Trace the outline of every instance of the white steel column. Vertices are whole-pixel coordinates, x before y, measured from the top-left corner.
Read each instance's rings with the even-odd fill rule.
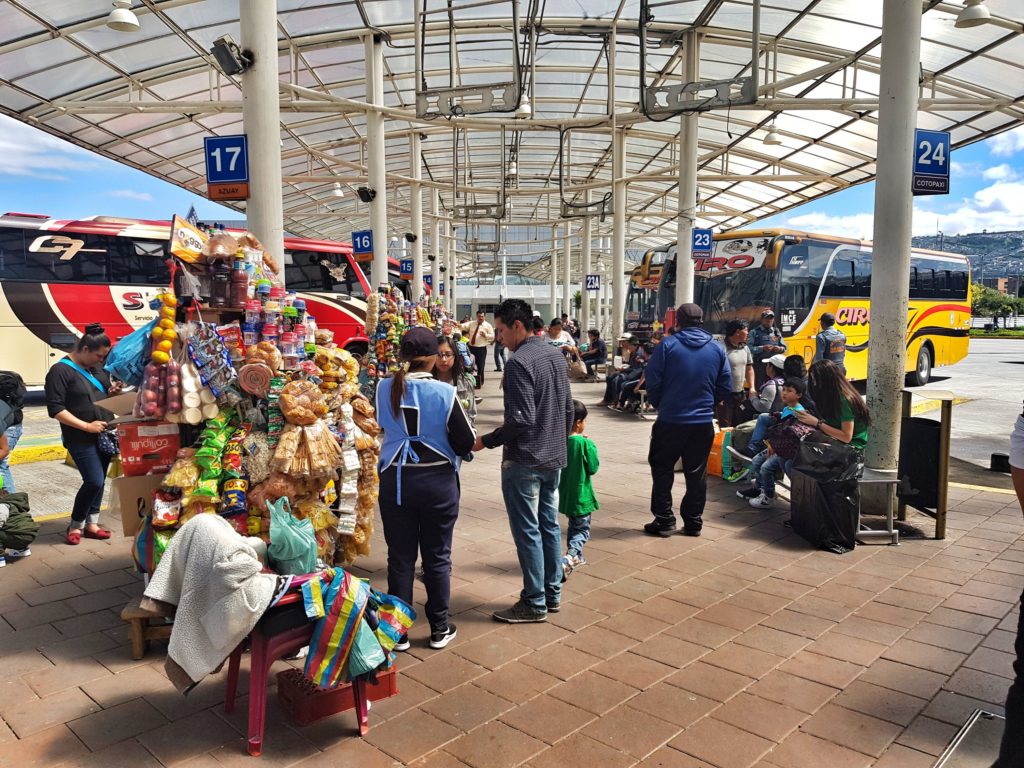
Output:
[[[421,165],[421,135],[414,132],[410,134],[410,165],[413,182],[410,191],[411,230],[416,239],[411,246],[411,254],[413,261],[413,272],[411,296],[413,301],[418,301],[423,295],[423,231],[422,208]]]
[[[546,321],[558,316],[557,305],[557,280],[558,258],[558,239],[557,235],[558,229],[557,225],[552,225],[551,229],[549,289],[550,303],[549,313],[545,320]]]
[[[562,311],[571,317],[574,314],[572,310],[571,273],[571,255],[572,229],[570,221],[566,221],[564,227],[564,241],[563,262],[561,266],[562,278]]]
[[[909,280],[912,225],[911,173],[914,147],[913,138],[918,109],[921,30],[921,6],[902,0],[885,0],[883,10],[874,226],[873,275],[871,286],[871,325],[867,390],[867,400],[873,422],[865,458],[867,467],[893,470],[897,466],[901,413],[901,393],[905,378]],[[868,502],[877,509],[888,498]]]
[[[613,235],[610,283],[612,291],[613,310],[610,334],[617,338],[623,332],[624,324],[625,295],[624,284],[626,232],[626,200],[625,157],[626,137],[622,128],[614,130],[613,143]]]
[[[672,308],[693,300],[692,230],[694,225],[697,206],[698,119],[698,112],[681,115],[680,123],[677,242],[675,298],[669,304]],[[683,64],[683,82],[693,82],[699,78],[699,38],[696,30],[690,30],[685,35],[683,42],[684,47]]]
[[[458,320],[457,289],[458,262],[456,230],[453,225],[449,225],[448,256],[448,273],[446,283],[446,288],[449,299],[451,310]]]
[[[432,213],[431,234],[431,253],[434,258],[430,261],[431,287],[431,305],[438,298],[439,272],[443,252],[440,241],[440,194],[438,190],[431,188],[431,209]]]
[[[387,202],[385,141],[383,114],[369,110],[366,114],[366,134],[368,177],[369,187],[376,192],[376,198],[369,204],[371,228],[373,233],[374,253],[371,271],[371,287],[375,290],[388,283],[388,261]],[[370,34],[365,37],[366,98],[368,104],[383,105],[383,46],[378,36]]]
[[[592,226],[591,217],[587,216],[583,220],[581,238],[581,267],[580,288],[582,300],[580,315],[581,339],[592,326],[590,314],[590,301],[591,293],[586,290],[586,275],[591,273],[592,240]],[[589,202],[589,193],[585,198],[585,202]]]
[[[240,4],[240,29],[241,47],[253,53],[254,65],[241,75],[243,125],[247,137],[250,184],[250,196],[246,205],[247,226],[259,239],[274,259],[283,281],[284,269],[282,179],[279,95],[277,8],[275,0],[252,0]]]

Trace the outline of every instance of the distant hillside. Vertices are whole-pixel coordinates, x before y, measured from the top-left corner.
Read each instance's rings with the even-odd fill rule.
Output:
[[[1002,232],[985,232],[951,236],[932,235],[913,237],[913,246],[964,254],[970,257],[974,279],[979,280],[983,271],[986,278],[1013,276],[1024,274],[1024,231],[1006,231]]]

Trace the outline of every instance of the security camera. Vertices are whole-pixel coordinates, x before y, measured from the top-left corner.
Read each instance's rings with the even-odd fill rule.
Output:
[[[430,262],[432,262],[436,260],[436,256],[433,254],[428,254],[427,257]]]
[[[412,233],[407,232],[403,234],[405,239],[408,243],[415,243],[418,239],[416,235]]]
[[[365,203],[369,203],[373,201],[378,193],[373,189],[366,186],[362,186],[357,189],[357,194],[360,200]]]
[[[253,66],[253,56],[251,52],[241,50],[229,35],[224,35],[214,41],[211,52],[223,73],[229,76],[241,74]]]

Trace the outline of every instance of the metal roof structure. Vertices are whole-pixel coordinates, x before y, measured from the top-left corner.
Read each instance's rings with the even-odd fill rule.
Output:
[[[359,202],[354,188],[367,183],[365,37],[378,34],[384,41],[389,230],[409,231],[410,134],[422,135],[423,185],[440,190],[444,215],[479,210],[504,213],[502,220],[456,219],[465,267],[491,258],[471,242],[494,242],[501,223],[516,233],[520,263],[550,250],[551,227],[561,222],[562,205],[602,199],[613,190],[612,129],[622,128],[626,134],[627,246],[633,249],[674,239],[676,229],[679,119],[644,114],[643,86],[670,91],[682,85],[683,34],[693,29],[699,37],[699,74],[701,81],[728,81],[750,75],[754,44],[759,73],[748,103],[699,112],[699,222],[729,230],[874,178],[882,0],[759,0],[716,0],[524,0],[519,8],[510,0],[278,0],[281,100],[281,155],[286,229],[301,236],[342,239],[367,226],[368,206]],[[124,33],[107,27],[109,0],[6,0],[0,7],[0,111],[65,139],[204,195],[203,137],[243,133],[239,77],[222,74],[209,50],[225,32],[239,39],[239,0],[133,0],[140,30]],[[966,30],[953,26],[962,3],[923,0],[919,127],[951,131],[954,149],[1024,124],[1024,4],[1019,0],[988,0],[989,22]],[[496,97],[491,111],[472,114],[474,99]],[[593,222],[595,238],[611,232],[611,215]]]

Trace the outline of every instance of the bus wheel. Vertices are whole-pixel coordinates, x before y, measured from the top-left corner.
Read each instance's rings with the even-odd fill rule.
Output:
[[[932,369],[932,359],[930,347],[926,344],[922,344],[919,349],[915,369],[912,373],[908,374],[908,384],[911,386],[924,386],[929,383]]]
[[[368,344],[365,342],[352,342],[343,348],[358,359],[362,360],[368,354]]]

